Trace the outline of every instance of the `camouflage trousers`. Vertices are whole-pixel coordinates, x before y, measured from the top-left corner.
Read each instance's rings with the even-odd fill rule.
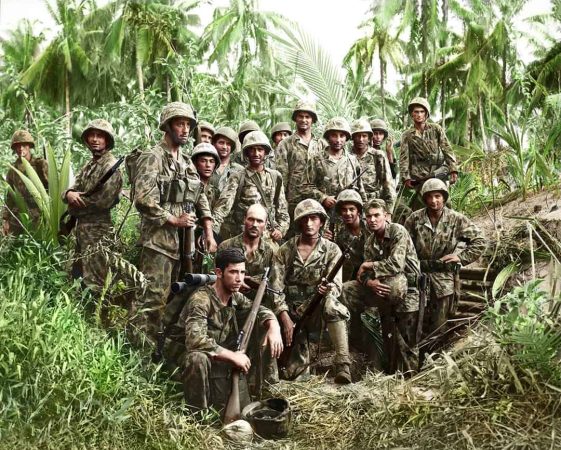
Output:
[[[185,368],[182,375],[185,400],[190,409],[195,412],[213,407],[218,411],[223,409],[228,399],[231,389],[231,380],[232,366],[228,363],[212,360],[205,352],[187,352],[185,359]],[[240,373],[239,383],[240,397],[240,403],[241,409],[251,402],[249,394],[246,377]]]
[[[103,221],[91,222],[78,219],[75,231],[76,239],[76,253],[77,259],[81,265],[81,272],[84,284],[91,289],[95,291],[101,291],[105,283],[108,272],[107,265],[107,261],[101,248],[102,243],[112,236],[114,232],[111,221]]]

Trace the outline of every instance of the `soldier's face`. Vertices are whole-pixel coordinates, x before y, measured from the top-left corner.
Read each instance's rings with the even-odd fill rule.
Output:
[[[359,221],[359,210],[357,206],[353,203],[343,203],[339,209],[343,222],[348,225],[354,224]]]
[[[231,293],[238,292],[242,285],[245,275],[245,262],[240,262],[242,263],[230,264],[227,265],[224,270],[218,268],[214,269],[218,279],[220,279],[225,290]]]
[[[437,191],[432,191],[434,192],[429,192],[424,195],[424,200],[427,207],[431,210],[436,212],[443,209],[445,203],[444,196],[441,192]]]
[[[322,217],[316,214],[312,214],[304,217],[300,219],[299,224],[300,230],[302,235],[308,237],[314,237],[318,235],[322,225],[323,225],[323,221]]]
[[[245,149],[245,151],[251,167],[258,167],[263,164],[265,159],[266,151],[265,147],[257,145]]]
[[[338,151],[342,150],[347,140],[347,137],[345,133],[341,131],[333,130],[328,133],[327,138],[330,148],[334,150],[334,151]]]
[[[426,111],[423,107],[417,106],[419,107],[414,107],[411,112],[411,116],[414,122],[417,123],[421,123],[426,121]]]
[[[28,143],[16,143],[18,144],[14,144],[14,151],[20,159],[25,159],[29,161],[31,160],[31,145]]]
[[[273,136],[273,140],[276,145],[278,145],[281,141],[291,135],[290,134],[290,133],[286,131],[278,131],[280,132],[276,132]]]
[[[379,130],[374,130],[372,139],[374,148],[375,147],[380,147],[382,143],[385,138],[385,134],[383,131]]]
[[[173,143],[178,146],[184,145],[188,142],[190,130],[190,122],[188,118],[184,117],[175,117],[170,121],[169,130],[170,135]]]
[[[211,143],[212,139],[212,134],[209,130],[205,129],[202,129],[199,135],[201,143]]]
[[[354,133],[352,136],[353,142],[355,149],[360,150],[358,151],[363,151],[368,148],[370,137],[368,133],[364,133],[358,132],[360,133]]]
[[[205,180],[209,179],[214,171],[216,164],[215,159],[211,156],[202,155],[197,157],[195,164],[198,173],[201,179]]]
[[[366,211],[366,221],[369,231],[376,233],[381,233],[384,231],[386,222],[386,213],[383,208],[371,208]]]
[[[306,131],[310,129],[313,123],[313,118],[310,114],[306,112],[301,111],[296,114],[295,118],[295,122],[298,130],[301,131]]]
[[[245,233],[250,237],[254,238],[261,237],[265,231],[266,223],[267,218],[265,213],[261,211],[251,211],[251,210],[247,212],[244,222]]]
[[[92,154],[94,158],[99,157],[104,154],[107,148],[107,138],[106,134],[102,131],[93,129],[88,132],[85,138],[86,143]]]
[[[219,138],[215,140],[214,146],[219,154],[220,158],[223,159],[227,158],[230,154],[232,149],[232,144],[230,140],[222,137],[219,137]]]

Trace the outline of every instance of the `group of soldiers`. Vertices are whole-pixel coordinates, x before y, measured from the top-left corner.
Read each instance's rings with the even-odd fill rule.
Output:
[[[486,242],[474,222],[448,207],[448,184],[457,181],[457,163],[442,127],[429,121],[430,107],[424,98],[414,98],[408,106],[414,126],[402,134],[398,165],[386,123],[381,119],[348,121],[340,116],[326,121],[322,138],[312,134],[319,115],[312,104],[299,101],[292,114],[295,132],[289,122],[274,125],[269,136],[253,121],[244,122],[238,132],[227,126],[216,127],[197,119],[191,105],[174,101],[163,108],[160,118],[161,142],[127,160],[132,202],[141,215],[139,269],[149,282],[145,294],[136,298],[131,309],[131,326],[154,350],[165,331],[164,322],[172,282],[183,279],[179,262],[184,256],[180,238],[182,231],[197,228],[197,253],[214,255],[216,282],[200,287],[186,299],[175,319],[173,336],[165,346],[165,356],[180,368],[187,403],[195,410],[224,407],[229,390],[229,378],[233,368],[249,375],[250,383],[257,373],[271,384],[281,377],[305,379],[310,371],[309,335],[327,332],[335,354],[333,372],[335,384],[351,383],[349,336],[361,336],[361,314],[367,310],[379,319],[383,344],[380,368],[388,372],[412,373],[419,369],[418,341],[444,327],[459,298],[458,268],[479,259]],[[117,164],[112,152],[116,136],[110,123],[100,118],[89,123],[80,137],[93,156],[80,171],[74,184],[62,194],[71,216],[77,219],[75,230],[77,254],[82,256],[83,282],[94,290],[103,286],[108,270],[93,248],[112,232],[111,209],[119,200],[123,182],[120,170],[103,177]],[[258,335],[247,355],[235,349],[241,318],[248,311],[265,268],[270,268],[269,287],[258,313]],[[15,192],[22,194],[32,220],[37,220],[36,205],[13,168],[6,177],[10,187],[3,213],[5,234],[22,232]],[[13,135],[12,148],[18,157],[14,167],[21,169],[22,159],[29,161],[46,185],[46,161],[32,156],[33,138],[26,130]],[[293,332],[312,296],[319,293],[323,298],[304,334],[295,336]],[[415,191],[410,211],[396,192],[396,186]],[[344,252],[348,255],[341,270],[326,284],[325,278]],[[277,368],[276,360],[286,347],[292,347],[289,363]],[[189,153],[185,149],[194,134],[196,144]],[[194,273],[203,270],[195,264]]]

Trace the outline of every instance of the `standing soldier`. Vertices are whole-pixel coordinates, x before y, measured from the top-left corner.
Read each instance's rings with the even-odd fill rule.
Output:
[[[12,135],[11,146],[12,150],[18,156],[13,166],[21,172],[25,173],[25,171],[22,160],[27,160],[35,170],[45,188],[48,188],[48,168],[47,161],[41,158],[37,158],[32,156],[31,150],[35,145],[32,135],[26,130],[18,130]],[[34,199],[21,178],[14,169],[10,168],[6,177],[6,181],[8,185],[16,194],[22,196],[26,206],[29,217],[33,226],[37,226],[40,220],[41,214],[40,210]],[[3,232],[6,236],[8,233],[19,234],[23,232],[19,215],[22,211],[19,210],[15,196],[8,190],[6,194],[6,198],[2,216],[3,220]]]
[[[414,189],[419,192],[425,180],[439,176],[449,178],[451,184],[455,183],[458,175],[457,171],[456,160],[444,130],[438,124],[427,122],[430,115],[430,108],[427,100],[417,96],[408,104],[408,111],[412,118],[414,126],[403,133],[401,140],[400,159],[400,174],[402,181],[407,188]],[[417,206],[422,207],[422,203],[416,199]]]
[[[389,136],[389,128],[385,121],[381,119],[373,119],[370,123],[373,135],[372,136],[372,145],[374,149],[384,152],[388,161],[392,178],[395,179],[397,172],[397,167],[394,149],[393,148],[393,143]]]
[[[243,122],[240,126],[238,133],[238,139],[240,143],[240,147],[244,148],[243,147],[244,140],[246,136],[250,133],[254,131],[261,131],[260,127],[254,120],[248,120]],[[234,161],[239,164],[245,166],[247,161],[245,159],[242,151],[238,151],[234,156]]]
[[[211,143],[213,137],[215,133],[215,129],[211,123],[201,120],[197,127],[197,144],[204,143]]]
[[[283,169],[282,165],[279,165],[277,154],[277,148],[281,142],[292,134],[292,131],[289,122],[279,122],[273,126],[271,130],[272,150],[272,157],[268,157],[268,163],[267,167],[279,170],[283,176],[283,180],[286,180],[286,174],[280,171]]]
[[[419,304],[419,293],[417,289],[417,281],[420,274],[419,263],[412,241],[405,228],[398,224],[386,221],[386,206],[384,200],[372,200],[366,206],[366,221],[371,234],[365,245],[365,261],[359,269],[356,280],[344,283],[342,300],[355,318],[367,307],[374,306],[378,308],[381,320],[384,352],[387,362],[386,371],[393,374],[396,370],[407,371],[415,371],[418,366],[417,352],[415,351]]]
[[[235,131],[229,127],[220,127],[213,136],[212,143],[218,152],[220,159],[220,163],[215,173],[212,177],[212,182],[217,186],[219,194],[223,191],[229,178],[235,171],[243,169],[243,166],[233,161],[233,155],[237,147],[237,136]]]
[[[321,331],[326,323],[335,354],[335,382],[339,384],[351,383],[349,350],[346,323],[349,319],[349,313],[346,307],[338,301],[342,285],[342,270],[339,271],[330,286],[324,286],[321,282],[334,267],[342,253],[336,244],[322,237],[320,232],[327,218],[324,208],[314,199],[305,199],[297,205],[294,212],[294,220],[301,234],[290,239],[282,245],[274,257],[271,276],[271,286],[281,294],[275,294],[274,311],[281,324],[286,345],[291,347],[293,339],[294,320],[298,320],[316,291],[324,296],[321,305],[315,311],[307,331]],[[305,379],[309,374],[309,349],[307,340],[303,332],[294,344],[286,374],[291,377],[297,374]]]
[[[445,206],[448,196],[448,189],[445,183],[438,179],[430,179],[424,183],[420,194],[427,208],[416,211],[406,220],[405,225],[412,238],[421,263],[421,271],[428,274],[429,297],[425,314],[424,334],[429,334],[444,325],[450,315],[454,313],[460,295],[458,279],[460,266],[469,264],[478,259],[485,249],[485,240],[480,230],[474,223],[461,213],[451,210]],[[461,242],[463,249],[459,246]]]
[[[361,179],[366,191],[367,200],[376,199],[383,199],[386,203],[391,219],[391,213],[393,210],[396,194],[390,168],[386,154],[378,147],[370,148],[370,140],[375,144],[379,135],[379,130],[376,134],[376,140],[374,137],[374,133],[368,121],[364,119],[358,119],[353,122],[352,127],[352,137],[353,143],[352,152],[359,162],[361,171],[366,170]]]
[[[81,135],[82,142],[86,145],[92,154],[92,158],[80,171],[73,186],[63,193],[63,200],[69,204],[68,211],[70,215],[77,218],[75,233],[76,237],[76,252],[79,257],[83,257],[82,265],[82,274],[85,285],[100,292],[104,285],[107,274],[107,264],[97,245],[113,234],[113,226],[111,216],[111,209],[118,203],[122,185],[122,177],[119,171],[115,172],[100,188],[90,195],[100,180],[115,165],[116,160],[111,151],[114,147],[114,132],[110,123],[102,119],[97,119],[90,122]]]
[[[248,134],[245,138],[243,146],[244,157],[249,160],[248,166],[243,170],[236,172],[231,176],[214,209],[215,231],[220,234],[222,238],[229,238],[239,233],[248,207],[256,203],[262,204],[268,210],[268,226],[271,238],[275,241],[279,241],[289,228],[289,219],[282,178],[278,171],[266,168],[264,164],[266,155],[272,150],[267,137],[262,131],[255,131]],[[222,226],[228,217],[227,227]]]
[[[179,267],[179,239],[178,230],[195,226],[197,217],[205,235],[206,249],[211,252],[217,251],[212,231],[212,217],[208,200],[203,191],[203,186],[191,164],[180,151],[180,147],[187,144],[190,132],[196,125],[195,115],[190,105],[174,101],[163,108],[160,118],[159,129],[164,132],[164,137],[155,147],[139,155],[135,180],[135,204],[141,215],[140,245],[142,246],[139,267],[148,280],[148,287],[144,298],[137,298],[135,304],[138,315],[135,319],[139,327],[150,339],[155,340],[161,329],[161,319],[171,283],[176,278]],[[198,215],[187,211],[194,206]]]
[[[211,182],[212,177],[220,163],[220,159],[218,153],[213,145],[209,143],[201,143],[194,147],[191,159],[202,183],[204,187],[203,191],[206,196],[210,206],[212,209],[220,194],[216,185]]]

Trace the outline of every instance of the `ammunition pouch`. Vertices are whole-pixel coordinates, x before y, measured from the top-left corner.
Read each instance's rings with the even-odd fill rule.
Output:
[[[172,178],[163,176],[159,176],[157,183],[160,194],[160,203],[179,203],[190,202],[194,204],[197,202],[202,190],[201,182],[195,179],[191,179],[187,177],[183,178]]]

